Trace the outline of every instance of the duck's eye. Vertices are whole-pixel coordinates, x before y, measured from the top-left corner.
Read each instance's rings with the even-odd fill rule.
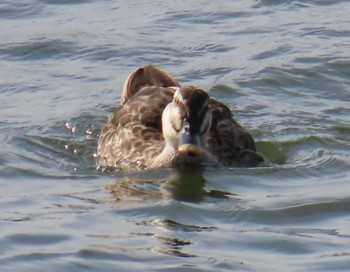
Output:
[[[189,132],[190,130],[190,126],[189,125],[185,125],[184,128],[185,132]]]
[[[178,105],[180,104],[180,102],[178,98],[176,96],[174,99],[174,103]]]

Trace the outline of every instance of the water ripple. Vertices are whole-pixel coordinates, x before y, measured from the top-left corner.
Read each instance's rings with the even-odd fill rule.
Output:
[[[59,5],[67,5],[78,4],[82,4],[92,2],[89,0],[39,0],[42,2],[46,4]]]
[[[14,1],[5,1],[5,3],[1,3],[0,10],[1,19],[2,18],[10,19],[27,18],[35,16],[36,16],[43,10],[43,6],[39,5],[33,5],[27,1],[29,3],[21,3],[21,5],[17,5],[19,4],[12,2]]]
[[[38,40],[33,40],[33,41],[20,44],[13,44],[5,46],[0,47],[0,55],[4,55],[6,59],[14,59],[18,60],[20,59],[34,61],[39,61],[43,59],[51,59],[49,58],[59,59],[66,58],[74,55],[77,49],[76,45],[72,42],[65,41],[61,40],[52,40],[40,39]]]
[[[302,224],[306,225],[308,221],[312,225],[318,221],[327,220],[327,221],[333,218],[341,217],[350,211],[350,198],[345,198],[343,199],[326,199],[324,200],[320,199],[316,201],[308,203],[303,203],[293,206],[270,209],[252,209],[242,210],[240,213],[240,218],[252,222],[263,224],[274,224],[278,222],[288,225]]]

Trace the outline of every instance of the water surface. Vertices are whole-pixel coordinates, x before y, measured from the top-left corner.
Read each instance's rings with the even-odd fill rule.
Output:
[[[350,5],[349,1],[282,1],[274,0],[242,1],[161,1],[28,0],[0,2],[0,141],[0,208],[0,271],[348,271],[350,264],[350,167],[350,91],[350,37],[348,12]],[[198,86],[208,91],[214,98],[225,101],[232,110],[236,119],[254,135],[258,148],[269,161],[266,165],[254,168],[207,168],[201,173],[179,173],[169,169],[148,171],[140,173],[102,173],[97,171],[94,157],[99,131],[118,103],[122,84],[129,73],[149,62],[166,70],[182,83]]]

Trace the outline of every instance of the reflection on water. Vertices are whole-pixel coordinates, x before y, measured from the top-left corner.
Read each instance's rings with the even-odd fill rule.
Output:
[[[143,176],[158,176],[158,178],[142,178],[142,175],[136,175],[139,177],[124,177],[105,187],[110,191],[117,203],[118,208],[132,207],[137,210],[137,206],[128,204],[136,204],[144,206],[148,203],[158,202],[173,203],[173,201],[179,201],[179,203],[197,203],[202,201],[207,197],[221,199],[231,198],[235,194],[219,190],[205,190],[206,181],[204,177],[204,169],[192,169],[183,168],[179,169],[172,169],[168,171],[164,171],[161,175],[155,170],[151,170],[144,174]],[[149,231],[133,233],[132,236],[137,237],[152,237],[157,241],[156,245],[152,247],[151,252],[178,257],[199,257],[194,253],[188,253],[186,247],[194,244],[190,239],[185,239],[176,233],[186,233],[208,231],[214,231],[216,227],[186,224],[184,220],[179,221],[168,218],[158,218],[135,223],[136,225],[146,227]]]
[[[231,193],[215,190],[206,191],[204,188],[206,181],[203,175],[203,169],[199,168],[194,169],[188,168],[183,168],[179,169],[172,169],[168,171],[169,175],[165,177],[155,179],[145,178],[138,178],[126,177],[116,181],[115,183],[107,186],[107,189],[110,190],[117,202],[141,202],[153,200],[172,200],[192,202],[201,202],[205,196],[220,198],[227,198]]]

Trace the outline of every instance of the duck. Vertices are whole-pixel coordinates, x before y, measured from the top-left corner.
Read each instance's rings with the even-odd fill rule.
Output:
[[[147,65],[138,69],[129,75],[124,84],[120,101],[120,105],[101,130],[99,137],[97,151],[97,169],[121,171],[138,170],[161,168],[174,168],[184,166],[189,167],[211,165],[215,166],[238,165],[255,166],[263,160],[262,156],[257,153],[254,139],[233,117],[231,110],[223,103],[210,97],[206,91],[193,86],[182,86],[168,73],[153,65]]]

